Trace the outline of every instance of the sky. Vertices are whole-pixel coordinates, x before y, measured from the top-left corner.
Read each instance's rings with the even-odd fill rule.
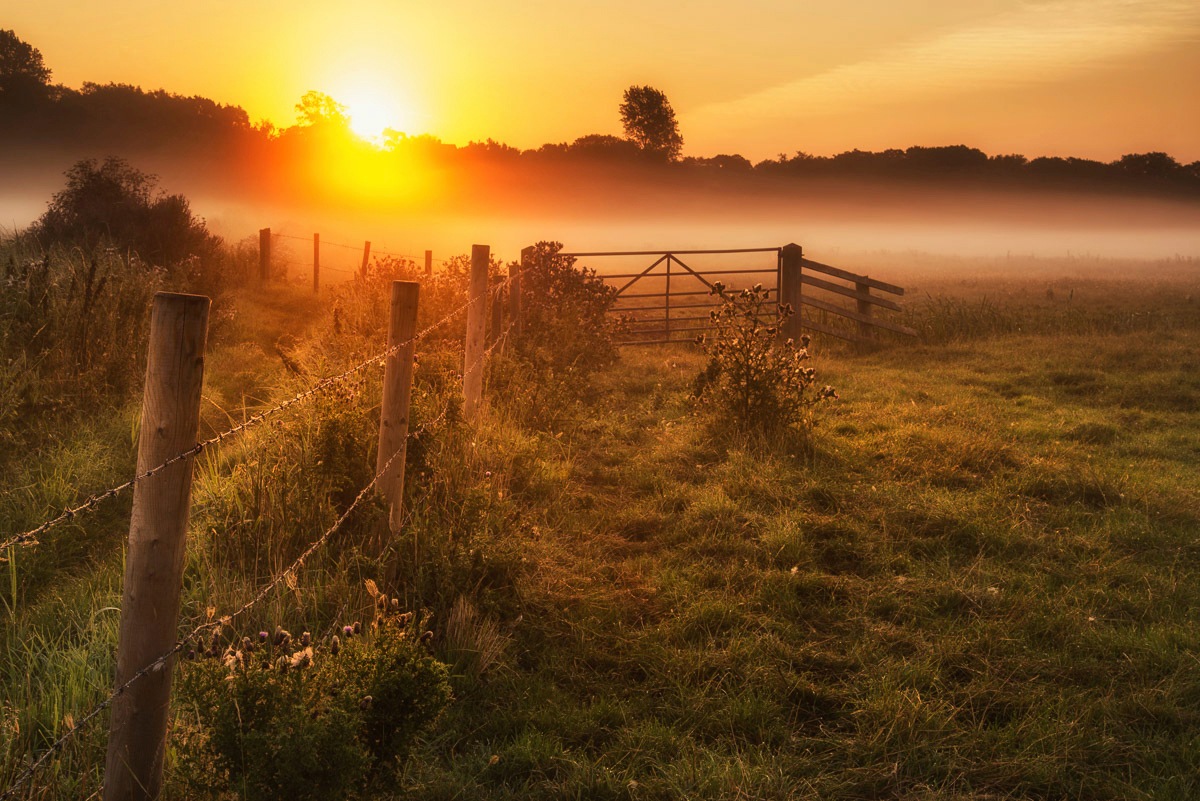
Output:
[[[348,106],[359,127],[431,134],[457,144],[490,138],[526,149],[594,133],[621,135],[618,104],[629,85],[651,85],[665,92],[676,112],[688,156],[739,153],[755,160],[801,151],[824,156],[846,150],[965,144],[993,153],[1072,156],[1110,160],[1131,152],[1164,151],[1185,162],[1200,160],[1200,3],[1195,0],[783,0],[607,0],[522,0],[513,4],[487,0],[347,0],[343,2],[212,0],[200,3],[123,0],[91,2],[0,0],[0,25],[41,50],[55,82],[78,88],[84,81],[127,83],[241,105],[253,118],[285,126],[295,122],[295,104],[307,90],[324,91]]]

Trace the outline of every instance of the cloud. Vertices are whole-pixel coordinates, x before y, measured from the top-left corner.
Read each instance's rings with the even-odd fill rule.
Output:
[[[729,101],[696,108],[687,113],[689,124],[758,122],[768,119],[797,118],[854,111],[867,106],[917,101],[960,93],[1058,79],[1184,42],[1200,42],[1200,5],[1193,0],[1052,0],[1040,3],[1027,2],[988,21],[881,52],[877,57],[847,64]]]

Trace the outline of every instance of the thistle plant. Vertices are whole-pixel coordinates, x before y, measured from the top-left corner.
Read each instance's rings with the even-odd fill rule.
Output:
[[[799,342],[781,338],[782,323],[794,312],[787,304],[772,310],[769,304],[769,291],[759,285],[730,294],[719,281],[711,292],[721,298],[721,305],[711,312],[712,330],[696,339],[710,359],[696,380],[695,392],[701,404],[713,410],[719,423],[724,427],[770,434],[795,426],[806,433],[814,423],[813,411],[818,404],[839,397],[831,386],[817,388],[815,370],[810,366],[809,337],[803,334]]]
[[[272,636],[260,631],[256,642],[250,636],[226,640],[218,630],[202,652],[194,649],[181,677],[181,695],[194,714],[201,735],[200,746],[183,752],[182,779],[191,789],[221,793],[235,788],[246,799],[319,799],[341,797],[358,792],[394,773],[401,765],[416,738],[451,700],[446,668],[427,653],[423,631],[426,620],[399,613],[399,601],[378,595],[375,619],[366,627],[359,620],[340,629],[340,636],[317,637],[306,631],[297,637],[279,627]]]

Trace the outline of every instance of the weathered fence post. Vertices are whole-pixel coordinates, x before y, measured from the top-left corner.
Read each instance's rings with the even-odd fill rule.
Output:
[[[490,304],[490,343],[494,344],[499,341],[503,333],[503,322],[505,303],[505,298],[502,290],[498,287],[492,289],[493,293]]]
[[[320,237],[319,233],[314,233],[313,238],[313,290],[314,294],[319,293],[320,245]]]
[[[400,530],[403,501],[406,445],[408,436],[411,388],[414,360],[416,328],[420,283],[407,281],[393,281],[388,339],[389,354],[385,363],[384,382],[378,443],[377,472],[381,474],[377,484],[377,493],[389,506],[389,528],[394,535]],[[390,459],[392,464],[384,471]]]
[[[428,277],[432,276],[432,267],[433,257],[432,250],[426,250],[424,256],[425,276]]]
[[[664,323],[665,339],[669,340],[671,336],[670,304],[671,298],[671,276],[672,256],[667,253],[666,260],[664,318]]]
[[[360,274],[363,278],[367,277],[369,259],[371,248],[371,241],[365,241],[364,246],[362,260],[360,270]]]
[[[259,278],[262,283],[266,283],[269,279],[269,274],[271,254],[271,228],[264,228],[259,230]]]
[[[464,415],[471,421],[476,415],[481,402],[484,367],[483,360],[485,331],[487,315],[488,269],[490,258],[490,248],[486,245],[473,245],[469,289],[470,304],[467,311],[463,382],[464,400]]]
[[[856,299],[856,306],[857,312],[867,317],[871,317],[873,312],[873,304],[865,299]],[[859,335],[864,338],[869,339],[873,338],[874,334],[872,326],[869,322],[859,320],[857,326]],[[861,282],[855,282],[856,291],[868,296],[870,295],[870,288],[869,284]]]
[[[799,342],[802,333],[801,320],[801,276],[803,252],[801,246],[791,243],[781,248],[778,302],[780,306],[789,305],[793,312],[783,323],[783,336]]]
[[[135,485],[125,568],[115,683],[118,689],[175,646],[189,512],[194,455],[166,467]],[[196,446],[210,300],[206,297],[160,292],[154,296],[136,471],[141,474]],[[153,800],[160,795],[173,665],[173,657],[118,693],[112,705],[105,771],[104,801]]]
[[[535,249],[531,246],[522,249],[519,263],[510,267],[509,300],[509,310],[510,322],[514,335],[520,336],[523,327],[522,312],[522,294],[521,290],[522,274],[531,263]]]

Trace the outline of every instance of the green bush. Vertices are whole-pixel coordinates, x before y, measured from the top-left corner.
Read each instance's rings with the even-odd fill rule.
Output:
[[[182,264],[190,259],[203,259],[215,255],[220,247],[220,239],[208,231],[203,220],[193,216],[186,197],[156,192],[156,179],[118,158],[108,158],[102,164],[90,159],[78,162],[67,171],[67,187],[54,196],[44,214],[29,230],[44,248],[54,244],[77,246],[89,253],[104,246],[135,253],[146,263],[166,267]]]
[[[711,408],[723,426],[769,434],[794,426],[806,431],[812,426],[814,407],[824,401],[838,397],[833,387],[816,388],[814,369],[806,364],[810,359],[807,334],[798,342],[781,339],[780,329],[792,310],[785,306],[774,312],[767,307],[769,292],[759,284],[733,295],[727,294],[719,282],[713,291],[723,299],[719,308],[711,312],[712,332],[697,339],[710,360],[696,380],[695,391],[702,404]]]
[[[559,374],[574,371],[588,371],[611,364],[615,360],[616,350],[612,340],[613,325],[606,315],[616,296],[616,290],[589,268],[576,268],[574,257],[561,256],[562,243],[541,241],[534,246],[533,257],[522,267],[521,292],[523,332],[516,345],[516,352],[536,367],[546,367]]]
[[[371,627],[349,626],[318,646],[306,633],[296,641],[285,631],[244,638],[221,650],[219,635],[198,647],[181,675],[180,694],[199,722],[201,745],[181,751],[181,774],[191,790],[236,791],[245,799],[323,799],[344,796],[390,774],[408,754],[416,738],[440,713],[451,700],[446,668],[426,652],[427,635],[417,636],[420,628],[411,614],[396,614],[397,601],[377,596],[381,611]]]

